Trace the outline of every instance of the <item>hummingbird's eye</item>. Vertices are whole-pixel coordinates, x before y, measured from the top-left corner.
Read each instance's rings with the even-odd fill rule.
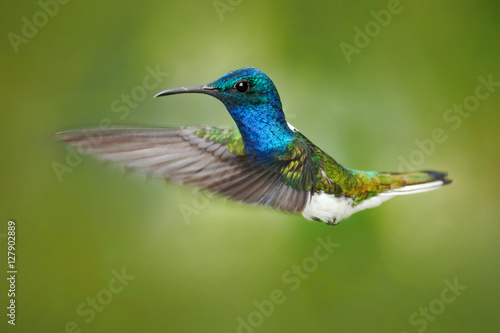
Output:
[[[249,82],[245,79],[243,79],[239,81],[234,85],[234,87],[237,91],[241,93],[245,93],[249,91],[250,87],[250,86]]]

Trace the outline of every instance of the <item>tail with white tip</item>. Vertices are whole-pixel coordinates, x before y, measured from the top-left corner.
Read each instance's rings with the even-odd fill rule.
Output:
[[[389,195],[393,196],[398,195],[412,194],[434,190],[452,182],[451,180],[447,178],[447,173],[432,171],[419,171],[421,172],[403,173],[398,173],[380,174],[379,176],[383,181],[385,177],[393,179],[386,179],[388,187],[387,190],[381,193],[383,195]]]

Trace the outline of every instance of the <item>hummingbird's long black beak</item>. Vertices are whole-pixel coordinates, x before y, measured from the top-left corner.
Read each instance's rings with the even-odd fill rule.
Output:
[[[184,87],[171,89],[163,91],[155,95],[154,97],[159,97],[163,96],[170,95],[185,93],[200,93],[204,94],[213,95],[217,90],[217,88],[211,86],[205,85],[197,85],[199,86]]]

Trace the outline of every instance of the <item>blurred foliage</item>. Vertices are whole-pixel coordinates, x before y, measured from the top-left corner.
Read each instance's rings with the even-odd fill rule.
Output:
[[[499,332],[499,243],[498,164],[500,86],[496,88],[455,128],[443,118],[446,111],[475,93],[479,76],[500,82],[499,3],[491,1],[402,1],[385,26],[372,22],[368,44],[352,54],[348,63],[339,44],[355,45],[356,27],[363,30],[395,1],[305,3],[301,1],[216,1],[219,14],[212,1],[73,1],[56,6],[54,0],[2,3],[1,82],[0,148],[2,155],[0,179],[0,233],[6,233],[9,218],[18,222],[18,319],[15,329],[2,320],[0,331],[33,332],[175,332],[237,332],[240,318],[259,327],[239,327],[239,332]],[[394,199],[376,209],[360,212],[335,228],[266,209],[207,198],[186,188],[125,174],[119,167],[103,164],[91,158],[68,157],[66,148],[52,136],[57,131],[107,122],[114,125],[171,126],[233,123],[221,103],[206,96],[175,96],[159,100],[151,99],[156,92],[167,88],[206,83],[231,70],[246,66],[259,67],[277,83],[289,121],[347,167],[371,170],[397,170],[402,158],[407,159],[416,151],[426,152],[415,143],[431,139],[433,130],[440,127],[448,138],[420,161],[418,168],[447,170],[455,183],[438,191]],[[295,291],[282,277],[295,265],[311,265],[319,237],[341,245],[323,261],[319,261]],[[13,48],[11,32],[23,38],[23,26],[35,16],[40,26],[35,35]],[[440,301],[443,289],[455,280],[468,287],[450,303]],[[110,281],[123,269],[134,278],[118,293],[110,294]],[[155,89],[140,89],[150,68],[166,72]],[[124,112],[112,107],[114,102],[134,92],[137,100]],[[282,290],[285,300],[270,313],[268,300],[273,290]],[[58,180],[52,163],[69,164],[75,165]],[[92,314],[89,297],[107,304]],[[41,3],[53,13],[44,23]],[[432,321],[419,312],[430,305]],[[5,280],[0,285],[3,295],[8,288]],[[0,238],[1,249],[5,253],[5,238]]]

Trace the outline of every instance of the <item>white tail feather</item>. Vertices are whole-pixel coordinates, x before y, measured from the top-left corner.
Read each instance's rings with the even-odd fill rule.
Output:
[[[410,185],[405,186],[400,188],[387,191],[380,194],[381,195],[391,195],[389,196],[400,195],[412,194],[429,191],[437,189],[443,185],[445,183],[441,180],[437,180],[439,181],[434,181],[426,183]]]

